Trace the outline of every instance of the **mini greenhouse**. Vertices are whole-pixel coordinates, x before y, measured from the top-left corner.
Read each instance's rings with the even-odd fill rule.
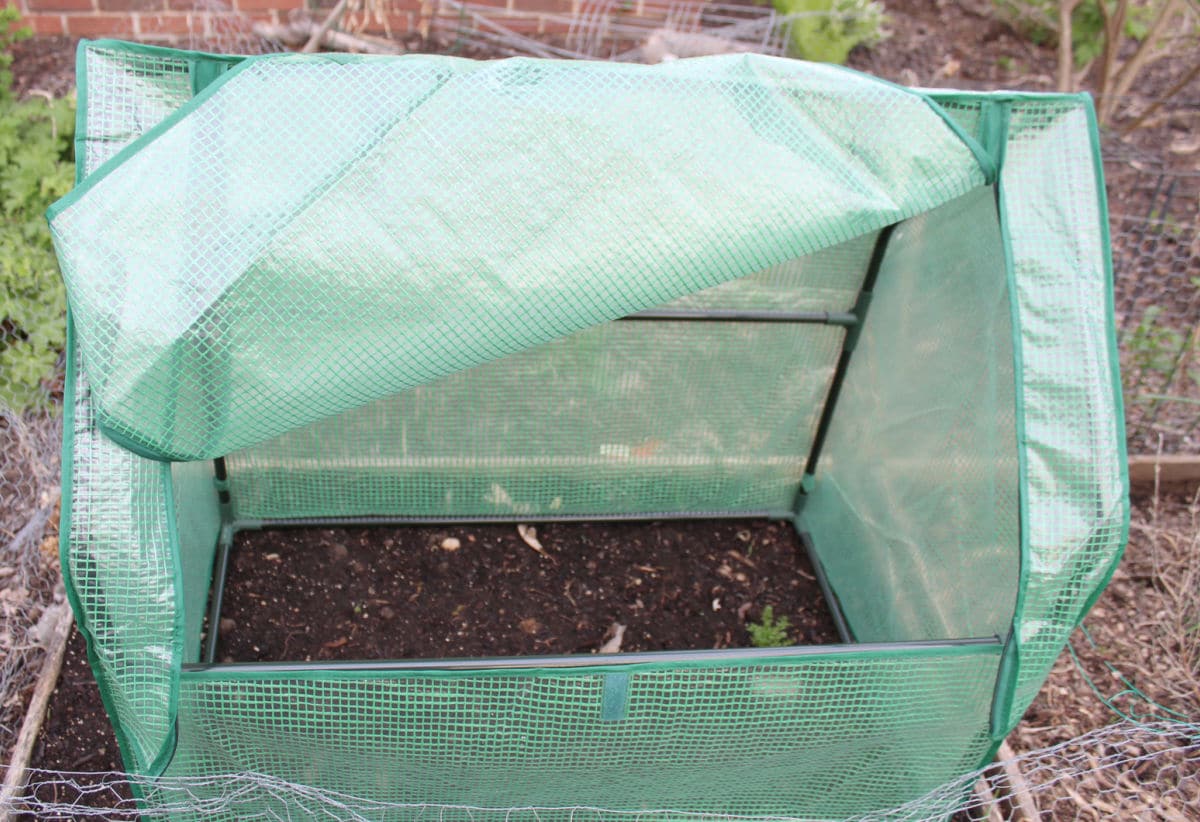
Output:
[[[1028,707],[1072,629],[1106,582],[1123,548],[1128,510],[1105,207],[1093,110],[1086,96],[912,91],[839,68],[743,54],[650,66],[515,59],[488,63],[433,56],[216,56],[112,42],[84,42],[79,49],[78,187],[48,214],[71,303],[63,517],[63,572],[128,769],[147,778],[149,801],[169,795],[171,778],[251,771],[373,801],[379,818],[538,819],[722,816],[836,818],[904,803],[985,762]],[[310,524],[645,519],[770,517],[796,523],[845,626],[840,645],[489,659],[217,664],[205,653],[206,612],[219,597],[231,537],[237,530]],[[263,792],[262,813],[297,816],[280,795]]]

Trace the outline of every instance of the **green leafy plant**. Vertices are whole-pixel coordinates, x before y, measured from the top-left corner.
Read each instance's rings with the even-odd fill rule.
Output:
[[[750,635],[752,646],[761,648],[785,646],[791,644],[788,634],[790,623],[787,617],[783,616],[776,619],[772,606],[768,605],[763,610],[759,622],[747,623],[747,630]]]
[[[56,367],[65,342],[65,292],[59,275],[44,214],[50,204],[71,189],[73,179],[74,100],[37,97],[19,102],[13,95],[10,46],[24,34],[13,29],[18,16],[13,8],[0,9],[0,402],[19,412],[49,404]]]
[[[20,20],[20,13],[14,4],[0,7],[0,99],[11,97],[11,87],[13,78],[11,72],[12,59],[11,48],[14,42],[29,38],[32,34],[28,28],[19,26]]]
[[[859,45],[872,46],[886,38],[886,18],[882,4],[873,0],[774,0],[774,7],[780,14],[796,16],[789,24],[791,50],[799,57],[807,60],[841,64],[845,63],[852,49]]]
[[[1155,305],[1146,308],[1138,324],[1123,340],[1124,346],[1130,357],[1129,373],[1142,375],[1146,372],[1165,374],[1171,371],[1188,344],[1188,335],[1159,321],[1162,307]]]

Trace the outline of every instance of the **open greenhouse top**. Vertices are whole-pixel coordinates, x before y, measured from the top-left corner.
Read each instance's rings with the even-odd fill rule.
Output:
[[[519,59],[486,64],[429,55],[392,59],[274,55],[241,60],[194,58],[203,69],[178,78],[194,96],[87,178],[49,213],[101,422],[110,437],[147,456],[180,460],[215,457],[398,391],[813,253],[936,207],[994,179],[994,159],[929,97],[842,69],[748,54],[652,66]],[[92,117],[78,129],[82,154],[94,156],[127,135]]]

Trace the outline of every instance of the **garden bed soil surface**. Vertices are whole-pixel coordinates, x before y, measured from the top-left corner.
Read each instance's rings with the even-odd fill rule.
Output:
[[[119,749],[86,656],[85,642],[77,630],[73,630],[66,651],[57,686],[52,694],[29,766],[35,770],[75,772],[69,778],[80,787],[49,783],[40,786],[36,794],[40,800],[102,808],[118,807],[131,800],[128,788],[122,783],[114,783],[109,773],[123,771]],[[29,776],[32,783],[42,782],[42,777],[35,772]],[[86,792],[88,786],[107,786],[94,792]],[[135,818],[113,814],[110,818]]]
[[[800,645],[837,642],[837,634],[806,555],[790,524],[758,521],[683,521],[654,523],[551,524],[537,527],[538,553],[509,525],[433,528],[282,529],[239,534],[226,592],[220,653],[224,660],[326,660],[590,653],[611,639],[613,623],[625,625],[620,651],[750,646],[746,623],[759,619],[765,605],[789,620],[788,639]],[[71,775],[78,787],[48,781],[37,789],[40,799],[91,807],[128,809],[128,786],[105,775],[122,770],[119,750],[88,662],[83,638],[74,632],[30,764],[35,770],[88,772]],[[108,819],[133,819],[126,810],[113,811]]]
[[[786,617],[789,645],[835,643],[838,636],[809,561],[791,524],[756,521],[668,521],[650,523],[543,524],[523,539],[515,525],[326,529],[282,529],[241,532],[236,539],[223,603],[218,659],[223,662],[478,657],[589,653],[598,651],[622,627],[622,652],[749,647],[748,627],[770,605],[776,618]]]

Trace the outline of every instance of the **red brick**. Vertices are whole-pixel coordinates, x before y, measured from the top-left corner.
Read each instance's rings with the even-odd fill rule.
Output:
[[[154,11],[162,11],[165,6],[165,0],[97,0],[100,11],[127,12]]]
[[[63,15],[55,14],[24,14],[20,23],[29,27],[35,35],[65,35],[65,25]]]
[[[27,0],[25,7],[32,12],[42,12],[65,11],[70,12],[85,11],[89,12],[95,10],[94,0]]]
[[[125,14],[90,14],[88,15],[71,15],[66,18],[66,33],[72,36],[95,37],[120,36],[125,37],[134,35],[132,16]]]
[[[562,16],[557,16],[553,17],[542,17],[542,22],[541,33],[546,34],[569,34],[572,28],[572,22],[570,18]]]
[[[540,33],[542,22],[537,15],[519,15],[513,14],[504,16],[499,22],[505,27],[519,34],[535,34]]]
[[[363,30],[367,33],[375,35],[386,35],[389,29],[392,35],[409,33],[415,24],[415,16],[411,13],[388,13],[387,18],[387,28],[379,21],[373,18],[369,20]]]
[[[517,13],[526,12],[545,12],[557,14],[567,14],[571,13],[574,5],[573,0],[514,0],[513,11]]]
[[[147,36],[176,37],[193,33],[198,34],[202,33],[203,23],[197,20],[191,20],[188,14],[181,13],[167,14],[143,14],[138,16],[138,28],[140,36]]]
[[[304,0],[235,0],[234,7],[239,11],[286,11],[305,8]]]

